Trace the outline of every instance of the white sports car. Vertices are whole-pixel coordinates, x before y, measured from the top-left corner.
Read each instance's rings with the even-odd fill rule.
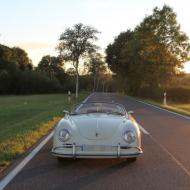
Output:
[[[128,158],[132,161],[135,161],[138,155],[142,154],[141,143],[141,134],[138,125],[134,119],[131,115],[132,112],[127,112],[124,106],[116,103],[98,102],[92,102],[88,103],[82,103],[76,106],[70,113],[66,113],[65,117],[59,122],[55,129],[52,152],[53,155],[59,158],[67,157],[76,158],[119,158],[123,157]]]

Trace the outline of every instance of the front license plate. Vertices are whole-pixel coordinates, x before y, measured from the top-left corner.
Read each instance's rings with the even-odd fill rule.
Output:
[[[110,146],[106,146],[94,145],[83,145],[82,150],[85,151],[110,151],[114,149]]]

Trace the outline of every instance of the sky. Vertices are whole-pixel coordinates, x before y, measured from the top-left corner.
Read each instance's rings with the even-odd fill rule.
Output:
[[[146,15],[150,15],[152,13],[152,9],[156,6],[160,8],[165,4],[171,6],[177,14],[177,19],[181,26],[181,30],[185,32],[190,38],[190,28],[189,23],[190,13],[189,9],[190,1],[186,0],[0,0],[0,43],[11,47],[18,46],[26,50],[34,65],[37,65],[43,56],[48,54],[53,55],[57,55],[56,47],[58,43],[58,39],[60,35],[66,28],[71,27],[75,24],[81,22],[84,24],[91,25],[101,32],[98,36],[99,40],[97,43],[101,48],[103,52],[107,45],[112,42],[119,33],[128,29],[132,29],[141,22]],[[185,71],[190,72],[190,61],[185,66]]]

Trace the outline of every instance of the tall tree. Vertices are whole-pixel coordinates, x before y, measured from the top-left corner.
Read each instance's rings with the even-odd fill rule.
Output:
[[[190,47],[189,40],[186,34],[180,30],[180,26],[176,19],[177,16],[170,6],[164,5],[162,9],[156,7],[153,11],[152,15],[146,17],[140,25],[136,27],[135,31],[136,35],[136,42],[141,43],[141,47],[140,54],[141,52],[141,57],[144,61],[144,71],[147,71],[147,81],[151,81],[155,83],[164,83],[177,73],[178,73],[183,66],[183,63],[189,59],[189,53]]]
[[[97,36],[95,35],[99,32],[96,29],[90,26],[80,23],[75,25],[74,24],[73,28],[67,28],[64,33],[62,33],[59,39],[60,42],[58,46],[58,51],[59,49],[60,55],[67,61],[71,61],[75,69],[76,75],[76,98],[78,98],[79,80],[79,65],[80,59],[85,57],[85,56],[90,54],[95,51],[96,48],[97,50],[97,46],[94,45],[94,41],[97,40]]]
[[[96,91],[98,87],[98,85],[100,78],[100,74],[104,73],[105,75],[106,70],[106,66],[102,56],[100,53],[94,53],[90,55],[90,57],[89,62],[86,62],[85,65],[86,69],[87,67],[88,73],[90,73],[93,77],[93,91]]]
[[[53,80],[57,79],[64,90],[66,90],[65,87],[66,86],[65,83],[67,77],[63,67],[64,64],[62,59],[59,55],[58,57],[54,56],[46,55],[45,57],[44,55],[38,65],[37,70],[40,71],[41,71],[47,75],[52,80]]]
[[[122,33],[115,39],[114,43],[108,46],[106,52],[106,59],[111,70],[124,80],[125,80],[128,87],[132,92],[137,94],[139,89],[144,86],[155,87],[166,83],[173,76],[181,70],[183,63],[189,60],[189,53],[190,47],[189,40],[186,34],[180,30],[180,26],[177,21],[175,12],[168,5],[164,5],[162,9],[156,7],[151,15],[144,18],[144,19],[132,32],[128,31],[124,33]]]
[[[125,31],[127,32],[123,32],[118,35],[115,39],[113,43],[108,45],[106,49],[106,62],[107,62],[109,67],[113,73],[114,75],[114,80],[117,80],[117,88],[119,87],[124,90],[126,90],[126,86],[130,86],[128,82],[125,81],[129,80],[130,77],[128,76],[132,74],[131,61],[132,61],[131,54],[132,52],[136,52],[135,49],[135,47],[133,47],[132,43],[134,39],[134,32],[130,30]],[[130,48],[130,50],[126,52],[126,48]],[[124,51],[125,48],[125,53]]]

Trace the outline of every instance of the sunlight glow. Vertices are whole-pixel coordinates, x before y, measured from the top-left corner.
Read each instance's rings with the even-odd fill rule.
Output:
[[[186,73],[190,73],[190,62],[188,62],[184,64],[184,70]]]

